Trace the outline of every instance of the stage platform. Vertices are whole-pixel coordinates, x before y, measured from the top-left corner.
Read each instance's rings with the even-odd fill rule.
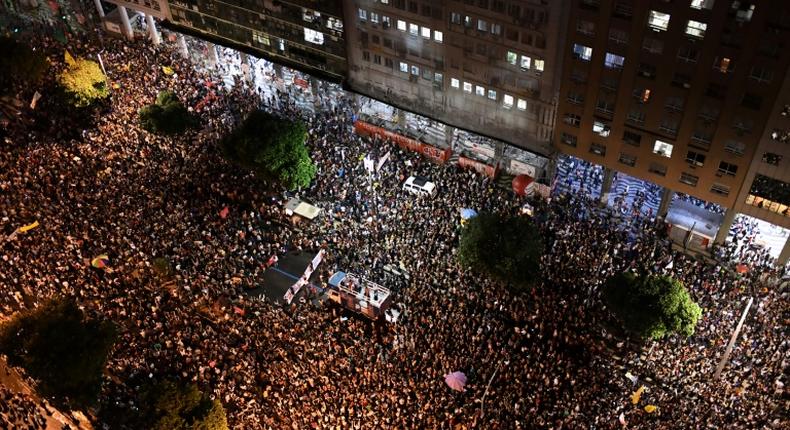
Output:
[[[272,302],[279,304],[285,303],[284,297],[289,288],[303,275],[317,253],[304,251],[293,251],[281,256],[278,256],[279,260],[277,264],[268,268],[264,274],[262,284],[256,288],[246,290],[247,294],[254,297],[259,297],[263,296]],[[294,298],[294,303],[306,294],[308,286],[301,288]],[[309,279],[313,284],[317,280],[319,271],[314,271]]]

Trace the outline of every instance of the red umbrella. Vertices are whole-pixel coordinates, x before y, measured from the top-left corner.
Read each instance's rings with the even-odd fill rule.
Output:
[[[458,391],[463,392],[465,391],[464,386],[466,385],[467,379],[466,375],[460,371],[456,371],[449,374],[445,375],[445,381],[448,386],[452,389]]]

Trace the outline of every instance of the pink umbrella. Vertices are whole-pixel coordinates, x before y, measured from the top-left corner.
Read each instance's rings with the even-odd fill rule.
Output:
[[[457,391],[464,392],[465,391],[464,387],[467,381],[466,375],[463,372],[458,371],[445,375],[445,381],[448,386],[452,389]]]

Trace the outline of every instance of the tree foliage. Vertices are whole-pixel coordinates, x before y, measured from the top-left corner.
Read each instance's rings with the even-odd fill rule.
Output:
[[[40,381],[39,388],[43,395],[52,395],[62,399],[66,396],[73,401],[73,406],[89,406],[95,402],[101,386],[101,378],[108,356],[116,337],[115,327],[112,323],[87,319],[74,301],[63,299],[53,299],[33,310],[18,314],[0,327],[0,353],[8,355],[10,364],[23,367],[34,378]]]
[[[69,100],[75,107],[87,107],[97,101],[109,97],[109,92],[106,77],[102,72],[98,63],[83,58],[71,59],[67,54],[67,67],[58,76],[58,81]]]
[[[224,139],[222,144],[224,152],[229,158],[266,176],[277,180],[289,190],[309,186],[315,175],[316,169],[305,144],[307,133],[305,125],[300,121],[292,121],[278,117],[262,111],[253,111],[236,130]]]
[[[141,402],[141,413],[145,427],[152,430],[228,430],[228,425],[224,409],[219,400],[212,400],[207,396],[199,391],[195,384],[170,381],[164,381],[147,387],[143,392]]]
[[[487,274],[499,280],[518,286],[524,286],[533,282],[539,274],[540,266],[540,259],[543,247],[542,239],[538,230],[528,218],[521,216],[509,216],[491,213],[481,213],[468,220],[462,231],[458,251],[458,259],[462,265],[478,272]]]
[[[143,107],[139,112],[140,125],[147,131],[154,133],[170,135],[182,133],[187,129],[196,125],[196,120],[182,104],[174,93],[170,91],[161,91],[157,96],[156,103]]]
[[[629,272],[610,277],[604,285],[603,298],[607,306],[623,323],[627,330],[641,337],[657,340],[666,336],[673,332],[686,336],[691,336],[702,313],[701,309],[691,298],[687,290],[678,280],[665,276],[637,276]]]
[[[26,44],[22,43],[11,37],[0,36],[0,88],[8,88],[11,82],[18,81],[23,81],[29,83],[36,83],[43,75],[49,66],[49,62],[45,54],[41,51],[36,51],[32,49]]]

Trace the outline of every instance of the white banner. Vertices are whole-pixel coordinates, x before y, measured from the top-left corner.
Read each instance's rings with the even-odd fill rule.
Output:
[[[533,178],[536,178],[536,171],[535,167],[529,164],[516,160],[511,159],[509,168],[506,170],[511,174],[516,175],[521,174],[525,174]]]
[[[390,152],[388,151],[384,156],[380,158],[376,167],[376,171],[380,171],[380,170],[385,163],[389,158],[390,156]]]

